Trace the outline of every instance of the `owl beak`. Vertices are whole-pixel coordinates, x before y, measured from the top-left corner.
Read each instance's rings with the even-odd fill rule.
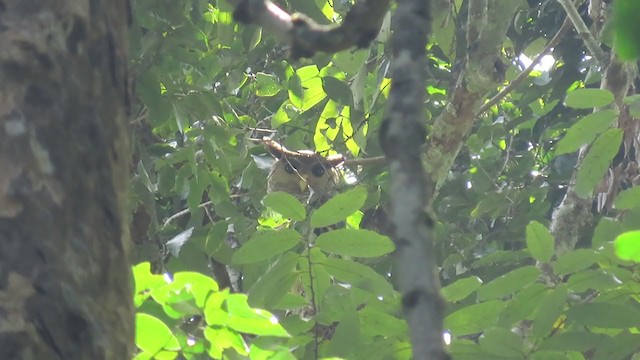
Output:
[[[300,177],[298,183],[300,188],[300,192],[303,193],[307,191],[308,189],[307,179],[304,175],[301,179]]]

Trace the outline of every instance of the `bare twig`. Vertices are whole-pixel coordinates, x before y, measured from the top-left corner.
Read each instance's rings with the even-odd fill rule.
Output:
[[[571,21],[574,27],[583,40],[585,45],[589,51],[596,59],[603,66],[609,63],[609,59],[605,52],[602,49],[591,33],[589,29],[582,19],[575,6],[571,0],[557,0],[564,9],[567,14],[567,16]]]
[[[489,110],[493,106],[495,105],[526,79],[528,75],[532,72],[534,68],[541,60],[545,56],[558,44],[570,27],[570,22],[568,16],[558,31],[536,58],[532,62],[529,66],[520,73],[506,86],[493,97],[484,104],[482,106],[477,113],[479,115]]]

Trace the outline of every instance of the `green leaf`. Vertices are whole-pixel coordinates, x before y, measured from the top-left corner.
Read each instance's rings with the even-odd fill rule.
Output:
[[[550,261],[554,253],[554,244],[555,246],[554,238],[546,227],[537,221],[533,221],[527,225],[526,232],[526,239],[527,247],[532,256],[538,261],[544,263]]]
[[[640,206],[640,186],[634,186],[634,187],[622,191],[618,193],[614,202],[615,208],[619,210],[628,210]]]
[[[362,257],[377,257],[388,254],[394,251],[395,247],[392,241],[386,236],[381,235],[373,231],[360,229],[339,229],[322,233],[317,239],[315,245],[323,251],[345,256]]]
[[[190,289],[189,290],[196,302],[196,305],[200,308],[204,308],[205,302],[210,292],[218,291],[219,289],[217,282],[212,278],[201,273],[184,271],[186,272],[179,272],[174,275],[173,282],[174,286]]]
[[[595,228],[594,233],[592,240],[592,248],[598,248],[613,241],[617,235],[618,235],[623,231],[621,223],[617,220],[612,218],[602,217]]]
[[[521,358],[523,355],[523,348],[522,339],[517,335],[507,329],[499,328],[492,328],[485,331],[479,342],[482,349],[490,353],[500,356]]]
[[[285,252],[269,270],[261,276],[258,279],[249,290],[248,295],[248,301],[252,306],[265,307],[270,308],[279,302],[290,290],[297,276],[294,269],[298,261],[299,255],[291,252]]]
[[[608,336],[601,334],[596,334],[585,331],[573,331],[571,332],[559,333],[543,341],[540,345],[540,350],[571,351],[585,352],[600,346],[604,341],[611,341]]]
[[[273,75],[260,72],[258,72],[255,77],[256,87],[256,95],[259,96],[267,97],[276,95],[280,90],[280,85],[279,85],[277,77]]]
[[[615,239],[614,244],[615,252],[618,257],[623,260],[629,260],[637,262],[640,262],[640,231],[632,231],[630,232],[626,232],[620,235]]]
[[[482,280],[476,276],[471,276],[466,278],[460,279],[451,284],[448,285],[441,290],[443,296],[447,302],[456,302],[464,299],[479,288],[482,284]]]
[[[565,105],[569,107],[580,109],[588,109],[602,107],[610,104],[615,100],[613,95],[609,90],[586,88],[580,88],[568,93],[565,99]]]
[[[180,346],[177,339],[165,323],[153,316],[143,313],[136,313],[136,344],[140,349],[149,353],[156,353],[162,350],[180,350]]]
[[[555,153],[555,156],[576,151],[582,146],[590,143],[600,134],[612,126],[618,115],[615,110],[608,109],[596,112],[588,115],[581,119],[569,128],[563,138],[558,142]]]
[[[306,218],[306,210],[303,204],[294,196],[288,193],[279,191],[267,194],[263,199],[263,204],[280,214],[292,220],[301,221]]]
[[[208,352],[209,357],[213,359],[223,359],[222,355],[225,349],[232,348],[241,355],[247,355],[246,345],[241,334],[225,327],[221,328],[215,327],[206,327],[204,330],[204,336],[210,345]]]
[[[564,284],[560,284],[547,295],[541,302],[533,321],[533,335],[538,338],[542,338],[546,337],[555,325],[558,318],[563,312],[566,303],[568,292],[567,286]]]
[[[500,312],[504,309],[505,303],[498,300],[494,300],[468,306],[456,311],[448,316],[444,319],[444,327],[451,330],[453,336],[461,336],[478,333],[492,326]]]
[[[394,294],[393,288],[384,277],[369,267],[349,260],[334,258],[327,258],[324,262],[324,267],[329,274],[342,282],[347,283],[353,286],[371,293],[377,296],[390,296]]]
[[[347,84],[343,81],[336,78],[332,76],[326,76],[322,78],[322,82],[324,90],[329,98],[338,103],[343,105],[350,106],[353,102],[353,96],[351,90]]]
[[[349,311],[345,311],[340,319],[333,336],[326,349],[326,355],[346,359],[354,358],[354,351],[358,349],[358,341],[356,341],[360,334],[360,321],[358,313],[354,308]]]
[[[575,292],[583,292],[591,289],[601,291],[614,288],[620,286],[621,282],[616,277],[602,269],[598,269],[594,270],[584,270],[571,275],[567,283],[570,289]]]
[[[599,256],[593,249],[577,249],[572,251],[565,253],[560,257],[557,260],[553,265],[553,270],[555,274],[560,276],[577,272],[586,268],[594,264],[598,260]]]
[[[640,13],[640,3],[635,0],[618,0],[613,3],[614,20],[613,24],[615,31],[615,44],[614,48],[619,56],[622,60],[631,61],[638,59],[640,56],[640,24],[636,15]]]
[[[543,284],[537,283],[533,283],[526,287],[521,291],[515,294],[508,303],[504,310],[500,315],[498,319],[498,324],[508,328],[512,327],[516,323],[522,320],[529,318],[538,307],[542,299],[547,295],[549,291]]]
[[[628,305],[612,303],[587,303],[573,306],[567,310],[566,315],[569,320],[585,326],[592,326],[606,328],[612,328],[621,329],[634,327],[640,325],[640,310]]]
[[[229,317],[226,323],[228,327],[237,331],[250,334],[266,336],[290,337],[286,330],[279,324],[277,318],[272,314],[265,310],[251,308],[248,304],[246,295],[242,294],[231,294],[226,300],[227,310]]]
[[[297,231],[290,229],[286,229],[278,231],[260,231],[253,235],[248,242],[243,245],[237,250],[232,259],[234,264],[246,264],[258,262],[284,252],[290,249],[300,242],[301,236]]]
[[[367,190],[363,187],[357,187],[337,195],[330,199],[318,209],[312,213],[310,221],[311,226],[315,228],[325,227],[345,220],[350,215],[356,212],[363,206],[367,196]]]
[[[602,178],[608,169],[612,159],[614,158],[618,151],[622,140],[623,130],[616,128],[608,130],[599,136],[594,142],[583,161],[581,166],[578,170],[576,180],[576,193],[583,198],[589,196],[600,182]]]
[[[593,360],[618,360],[629,359],[629,355],[637,351],[640,347],[640,336],[637,334],[624,331],[617,334],[612,340],[605,343],[601,346],[597,348],[593,357]]]
[[[495,279],[481,287],[478,291],[478,300],[486,300],[500,298],[513,293],[521,289],[525,286],[537,280],[540,274],[540,270],[534,266],[526,266],[514,270]]]

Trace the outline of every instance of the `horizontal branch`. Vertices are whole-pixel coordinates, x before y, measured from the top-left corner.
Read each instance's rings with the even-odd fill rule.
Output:
[[[341,25],[320,25],[305,15],[298,13],[290,14],[285,11],[269,0],[227,0],[235,7],[234,20],[247,24],[255,24],[262,27],[291,46],[291,57],[295,59],[302,57],[311,57],[317,52],[335,53],[355,46],[361,48],[368,47],[376,37],[389,8],[390,0],[361,0],[352,7],[346,15]]]

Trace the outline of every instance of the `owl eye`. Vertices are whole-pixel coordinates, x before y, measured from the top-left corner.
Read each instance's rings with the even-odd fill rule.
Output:
[[[291,165],[292,164],[287,163],[284,168],[287,173],[292,174],[296,171],[295,170]]]
[[[321,177],[323,176],[325,172],[325,168],[321,165],[323,164],[317,164],[313,166],[311,170],[312,174],[316,177]]]

